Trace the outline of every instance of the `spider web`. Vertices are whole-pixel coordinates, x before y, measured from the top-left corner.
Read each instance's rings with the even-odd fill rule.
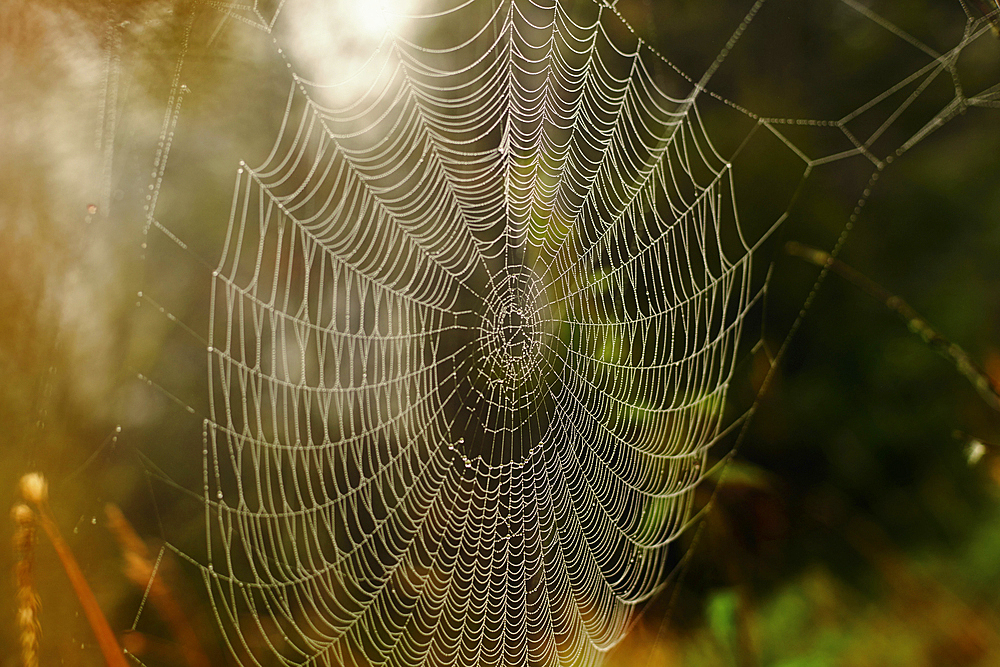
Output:
[[[332,82],[331,66],[293,38],[330,7],[291,1],[272,7],[210,3],[214,41],[225,27],[264,37],[284,92],[270,149],[240,156],[224,237],[217,244],[207,312],[207,411],[203,423],[204,558],[189,556],[202,569],[216,615],[234,652],[251,665],[277,657],[282,664],[590,665],[621,639],[643,603],[662,591],[678,561],[671,545],[694,519],[694,491],[707,474],[716,446],[744,423],[753,406],[724,410],[738,361],[762,341],[754,322],[767,288],[767,245],[788,218],[797,190],[781,196],[774,215],[742,220],[736,178],[746,144],[758,133],[775,139],[791,162],[795,188],[821,166],[861,158],[872,175],[835,249],[839,248],[882,170],[946,121],[970,106],[997,106],[997,86],[967,96],[958,83],[956,61],[989,27],[970,11],[965,32],[951,50],[940,54],[861,5],[844,4],[923,53],[919,67],[838,121],[761,116],[712,91],[712,80],[764,3],[754,4],[708,67],[692,78],[640,38],[612,4],[473,0],[383,9],[374,37],[354,36],[359,56],[348,79]],[[182,102],[190,94],[184,76],[187,41],[174,75],[145,211],[146,230],[187,251],[179,222],[163,224],[156,212]],[[892,133],[930,85],[951,76],[955,95],[904,136]],[[705,107],[722,107],[747,128],[736,143],[706,118]],[[839,148],[815,154],[792,136],[798,127],[837,136]],[[139,295],[152,304],[155,285]]]

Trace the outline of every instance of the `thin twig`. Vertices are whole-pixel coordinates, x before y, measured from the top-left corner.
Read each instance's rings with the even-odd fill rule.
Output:
[[[166,621],[179,645],[185,660],[190,667],[210,667],[210,663],[190,621],[165,581],[159,558],[153,561],[147,545],[135,532],[131,525],[117,506],[109,503],[104,507],[109,527],[121,546],[126,562],[125,575],[137,586],[145,590],[148,597],[162,618]]]
[[[36,539],[36,515],[26,504],[18,503],[12,508],[11,517],[15,524],[13,543],[15,558],[14,571],[15,575],[17,608],[17,620],[20,631],[19,637],[23,667],[39,667],[39,636],[41,631],[38,615],[40,601],[34,586],[33,567]]]
[[[60,559],[94,633],[103,656],[109,667],[129,667],[113,633],[69,547],[64,541],[48,506],[47,497],[47,483],[40,473],[30,473],[21,478],[21,493],[25,500],[33,504],[38,513],[39,521]]]
[[[965,350],[932,327],[904,300],[853,268],[823,251],[793,241],[786,244],[785,249],[788,254],[801,258],[820,267],[824,267],[844,278],[870,295],[898,314],[904,320],[911,332],[916,334],[933,349],[951,361],[959,372],[966,377],[986,403],[995,410],[1000,411],[1000,389],[990,376],[976,364]]]

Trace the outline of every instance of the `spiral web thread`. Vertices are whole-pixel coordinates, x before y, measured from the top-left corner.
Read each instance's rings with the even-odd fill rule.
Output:
[[[389,29],[366,65],[362,89],[349,94],[299,75],[296,60],[278,45],[284,3],[268,15],[258,6],[212,5],[225,15],[271,35],[290,76],[280,132],[265,160],[239,164],[224,248],[213,274],[208,347],[209,415],[204,424],[204,497],[208,558],[203,570],[218,618],[234,651],[252,663],[343,665],[591,665],[622,638],[640,604],[659,592],[672,566],[668,547],[691,521],[692,501],[712,446],[743,418],[723,420],[723,407],[742,344],[757,338],[743,326],[767,288],[756,252],[788,212],[749,238],[738,214],[731,159],[716,151],[699,109],[708,97],[772,132],[802,161],[802,178],[821,164],[863,154],[878,173],[892,160],[965,107],[998,105],[996,86],[972,98],[962,94],[885,159],[871,147],[932,79],[951,73],[959,53],[988,28],[972,15],[960,44],[842,120],[800,122],[840,130],[854,147],[829,156],[807,157],[779,128],[795,120],[764,118],[707,92],[709,80],[763,2],[757,3],[700,81],[689,78],[638,38],[611,4],[473,0],[428,8],[406,17],[405,28]],[[849,129],[853,118],[910,89],[883,125],[859,140]],[[147,224],[181,243],[152,213]]]

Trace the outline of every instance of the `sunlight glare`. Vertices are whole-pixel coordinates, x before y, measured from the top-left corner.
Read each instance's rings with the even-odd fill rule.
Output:
[[[388,4],[385,0],[378,2],[360,2],[350,3],[353,22],[360,30],[373,37],[380,37],[390,26],[390,17]]]
[[[286,45],[296,72],[320,86],[336,86],[338,90],[328,89],[323,93],[325,101],[334,105],[347,103],[371,83],[364,71],[372,68],[373,61],[386,56],[387,50],[383,48],[393,32],[400,28],[406,14],[413,11],[416,0],[378,0],[374,2],[361,2],[357,0],[292,0],[286,5],[285,14],[286,21],[282,27],[287,37],[282,40]]]

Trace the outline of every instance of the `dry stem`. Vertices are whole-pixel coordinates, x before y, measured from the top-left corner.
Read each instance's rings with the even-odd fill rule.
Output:
[[[189,620],[164,580],[162,568],[157,569],[150,558],[150,553],[146,544],[136,533],[118,507],[112,504],[106,504],[105,509],[109,527],[121,546],[126,562],[125,573],[135,585],[147,591],[149,600],[169,626],[180,647],[186,661],[190,667],[210,667],[210,663],[203,650],[197,635]]]
[[[43,476],[38,473],[31,473],[21,478],[21,491],[26,500],[34,504],[38,514],[38,520],[57,553],[91,626],[108,667],[129,667],[113,633],[70,549],[63,539],[47,503],[47,485]]]
[[[40,602],[34,587],[33,574],[34,551],[36,540],[36,515],[26,504],[18,503],[12,508],[11,517],[15,524],[13,543],[15,558],[14,570],[16,586],[17,620],[20,631],[19,637],[23,667],[38,667],[39,638],[41,630],[38,615]]]

